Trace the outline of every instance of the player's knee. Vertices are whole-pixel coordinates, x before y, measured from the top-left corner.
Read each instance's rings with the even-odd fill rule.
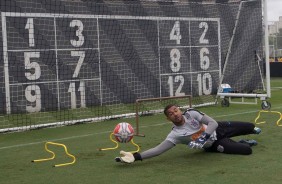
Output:
[[[217,151],[220,152],[228,154],[235,154],[244,155],[248,155],[252,154],[252,150],[251,147],[246,145],[238,147],[224,147],[220,145],[219,144]],[[219,147],[221,148],[219,151]]]
[[[249,147],[244,147],[246,148],[241,150],[241,154],[245,155],[249,155],[252,154],[252,149]]]
[[[250,125],[253,130],[255,127],[256,126],[252,123],[249,123],[252,125]]]
[[[249,122],[246,122],[244,123],[246,128],[253,129],[255,128],[255,125],[254,124]]]

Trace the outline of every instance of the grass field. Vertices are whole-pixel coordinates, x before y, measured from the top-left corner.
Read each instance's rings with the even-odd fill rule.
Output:
[[[97,149],[103,147],[111,147],[115,145],[108,139],[110,134],[116,124],[121,121],[134,122],[134,119],[123,119],[107,121],[96,123],[44,129],[17,133],[0,134],[0,184],[45,184],[49,183],[58,184],[66,183],[71,184],[81,183],[86,184],[102,183],[129,184],[147,183],[162,184],[176,183],[215,184],[277,184],[282,182],[281,168],[282,164],[279,158],[282,152],[281,142],[282,138],[282,127],[275,125],[280,115],[273,113],[263,113],[259,120],[267,123],[256,125],[262,129],[261,135],[249,135],[244,137],[255,139],[260,143],[253,149],[253,154],[248,156],[219,154],[220,153],[207,153],[197,150],[190,150],[184,145],[179,145],[160,156],[131,164],[125,164],[115,163],[114,158],[119,155],[120,150],[132,151],[136,149],[132,144],[121,144],[118,149],[110,151],[98,151]],[[163,115],[141,117],[140,131],[146,135],[145,137],[135,137],[134,141],[141,147],[141,151],[152,147],[160,143],[171,129],[171,125]],[[245,105],[233,104],[229,107],[213,106],[198,109],[218,120],[240,120],[253,122],[261,109],[261,101],[256,105]],[[52,167],[52,165],[72,161],[65,155],[63,147],[52,146],[48,147],[56,153],[56,158],[51,161],[32,163],[34,159],[46,158],[51,155],[44,150],[45,141],[51,141],[65,144],[69,152],[77,158],[76,164],[60,167]],[[271,111],[282,112],[282,78],[271,78],[272,97],[268,100],[272,105]]]

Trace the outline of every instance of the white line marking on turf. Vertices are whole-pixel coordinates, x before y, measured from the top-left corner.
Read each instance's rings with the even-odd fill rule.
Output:
[[[30,142],[32,143],[21,144],[9,146],[4,147],[0,147],[0,150],[8,149],[12,148],[16,148],[21,147],[33,145],[40,144],[47,142],[52,142],[66,140],[74,139],[79,138],[91,136],[96,135],[108,133],[110,133],[113,131],[106,131],[102,132],[90,134],[81,135],[68,137],[55,139],[46,141]],[[257,112],[257,109],[256,111],[252,111],[237,113],[230,114],[226,115],[222,115],[214,116],[213,117],[217,118],[217,117],[234,116],[234,115],[247,114]],[[145,126],[141,126],[141,128],[147,128],[155,126],[159,126],[167,124],[169,122],[167,122],[163,123],[156,124]],[[277,109],[282,108],[282,107],[277,107],[272,109]]]

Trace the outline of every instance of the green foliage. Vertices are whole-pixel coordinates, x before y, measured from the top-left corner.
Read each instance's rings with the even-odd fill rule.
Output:
[[[128,184],[149,183],[159,184],[170,183],[185,183],[234,184],[247,183],[266,184],[276,184],[282,182],[282,176],[280,173],[281,165],[279,159],[282,149],[281,145],[282,136],[281,132],[282,128],[275,125],[278,118],[277,114],[266,113],[259,119],[267,122],[258,126],[263,129],[261,135],[252,135],[237,137],[234,139],[247,138],[256,139],[259,144],[253,148],[253,154],[248,156],[213,153],[206,153],[201,151],[188,149],[185,145],[178,145],[171,150],[157,157],[150,159],[129,164],[125,164],[115,163],[114,158],[119,155],[119,150],[132,151],[137,149],[131,144],[120,144],[118,149],[110,151],[98,151],[98,148],[112,147],[115,145],[110,141],[109,136],[114,127],[118,122],[125,121],[134,124],[134,119],[120,119],[90,124],[85,124],[56,128],[52,128],[23,132],[4,134],[0,134],[0,151],[1,157],[0,178],[1,184],[9,184],[32,183],[41,184],[52,183],[56,184],[67,183],[81,183],[85,184],[102,183]],[[160,115],[146,116],[140,118],[141,125],[140,132],[145,134],[145,137],[134,137],[134,141],[140,146],[142,151],[150,148],[160,143],[171,129],[171,125],[161,113]],[[217,120],[238,120],[254,122],[260,109],[260,104],[254,105],[249,105],[231,104],[230,107],[222,107],[220,105],[201,108],[199,109],[213,117]],[[35,159],[46,158],[51,155],[43,149],[46,141],[51,141],[61,143],[66,145],[70,153],[76,156],[77,162],[73,165],[55,168],[51,166],[55,164],[72,161],[65,154],[63,148],[54,146],[50,147],[56,154],[56,158],[51,161],[32,163],[31,161]],[[282,112],[282,95],[281,90],[282,78],[276,78],[271,80],[273,89],[270,101],[272,105],[272,110]]]

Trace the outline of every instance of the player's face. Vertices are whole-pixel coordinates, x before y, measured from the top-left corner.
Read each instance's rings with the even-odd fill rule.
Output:
[[[178,126],[183,124],[184,122],[184,117],[182,115],[182,111],[178,108],[179,107],[173,106],[167,110],[167,119],[171,121],[176,125]]]

